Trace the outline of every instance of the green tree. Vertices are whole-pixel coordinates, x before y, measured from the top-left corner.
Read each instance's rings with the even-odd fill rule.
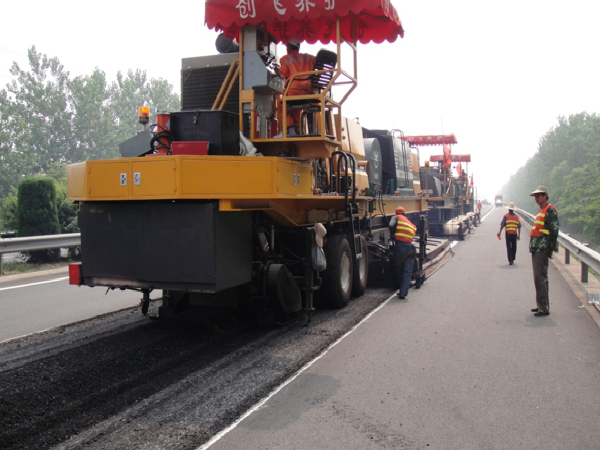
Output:
[[[143,106],[148,106],[152,117],[156,111],[178,111],[180,107],[179,95],[172,93],[173,86],[163,79],[148,79],[146,71],[138,69],[128,71],[126,77],[119,71],[117,75],[117,80],[110,85],[110,101],[109,106],[111,115],[115,120],[117,127],[117,151],[118,144],[136,135],[141,126],[138,121],[138,107]]]
[[[71,124],[71,131],[74,137],[72,145],[69,149],[66,158],[67,162],[75,162],[90,159],[105,159],[118,157],[118,141],[116,144],[117,121],[109,109],[110,93],[107,83],[105,73],[96,68],[91,76],[79,76],[69,82],[69,99],[73,113]]]
[[[116,81],[108,85],[104,71],[96,68],[92,74],[72,79],[56,57],[50,58],[38,52],[33,46],[28,52],[29,70],[23,69],[15,62],[10,70],[14,78],[0,93],[0,199],[9,195],[11,186],[16,186],[23,177],[47,173],[54,164],[70,163],[90,159],[101,159],[119,157],[118,144],[134,136],[141,126],[137,123],[138,106],[148,105],[153,113],[157,109],[169,111],[179,110],[179,96],[172,92],[172,85],[161,79],[148,79],[145,70],[128,71],[126,77],[119,72]]]
[[[529,195],[539,183],[546,185],[550,193],[550,200],[558,209],[562,228],[568,232],[580,234],[596,242],[600,241],[600,115],[584,113],[558,118],[558,124],[552,128],[540,139],[538,150],[532,158],[512,176],[502,191],[508,201],[514,201],[517,206],[533,214],[537,213],[537,206]]]
[[[54,162],[64,162],[68,150],[72,144],[72,135],[70,131],[70,124],[72,112],[68,102],[68,74],[57,58],[50,58],[37,52],[33,46],[28,52],[30,67],[29,71],[22,70],[16,62],[12,65],[11,74],[17,78],[7,85],[8,92],[13,101],[14,109],[13,114],[18,116],[24,122],[25,128],[19,128],[13,137],[15,145],[20,153],[27,154],[32,165],[32,173],[43,172]]]

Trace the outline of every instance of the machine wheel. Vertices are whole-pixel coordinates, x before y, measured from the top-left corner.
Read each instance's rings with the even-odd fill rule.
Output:
[[[323,291],[322,300],[329,306],[335,308],[342,308],[347,305],[351,294],[352,286],[353,264],[352,254],[349,243],[344,235],[334,235],[329,238],[324,249],[327,262],[327,268],[323,274]]]
[[[363,295],[366,289],[368,280],[369,258],[367,244],[365,237],[361,235],[360,238],[360,244],[362,256],[359,260],[353,257],[353,278],[351,295],[354,297],[359,297]]]

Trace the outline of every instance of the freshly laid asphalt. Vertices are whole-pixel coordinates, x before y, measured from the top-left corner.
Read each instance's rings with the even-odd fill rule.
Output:
[[[549,265],[551,315],[537,318],[530,311],[536,304],[526,229],[519,243],[516,264],[508,266],[504,240],[498,241],[496,234],[505,209],[495,208],[467,240],[454,247],[455,256],[418,290],[412,288],[406,301],[393,297],[358,327],[227,432],[202,448],[221,449],[469,449],[600,449],[600,429],[595,422],[600,415],[600,332],[596,310],[589,307],[573,286],[577,284],[560,263]]]

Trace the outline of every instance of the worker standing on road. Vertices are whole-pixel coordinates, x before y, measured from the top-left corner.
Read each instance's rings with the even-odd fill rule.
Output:
[[[299,53],[300,41],[297,37],[293,37],[288,40],[286,47],[287,54],[282,57],[280,61],[280,68],[278,71],[279,76],[286,79],[286,88],[289,79],[294,75],[298,73],[311,71],[314,69],[315,57],[309,54]],[[293,80],[287,91],[287,96],[294,96],[312,94],[312,80],[307,76],[301,76],[302,80]],[[287,112],[287,118],[288,136],[292,136],[296,134],[297,127],[300,125],[300,109]],[[282,109],[278,112],[282,116]]]
[[[513,202],[509,202],[508,208],[509,212],[503,216],[499,231],[497,235],[499,239],[503,228],[506,228],[505,238],[509,265],[513,265],[514,260],[516,259],[517,245],[517,241],[520,240],[520,235],[521,229],[520,218],[514,211],[515,207]]]
[[[394,260],[397,280],[399,285],[399,291],[395,294],[401,299],[406,298],[410,286],[416,254],[416,249],[412,244],[417,228],[414,224],[403,215],[407,212],[404,207],[397,207],[395,211],[396,215],[391,220],[389,226],[390,232],[390,236],[393,236],[394,248]]]
[[[554,205],[550,204],[547,187],[541,185],[529,195],[535,197],[535,201],[540,209],[530,232],[530,244],[529,248],[532,255],[532,261],[537,307],[531,310],[537,316],[550,315],[549,304],[548,260],[552,258],[552,253],[558,251],[557,241],[559,233],[559,227],[558,214]]]

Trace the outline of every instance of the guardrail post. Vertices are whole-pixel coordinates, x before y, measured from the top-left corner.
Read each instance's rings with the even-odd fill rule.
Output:
[[[581,281],[582,283],[586,283],[588,282],[589,266],[582,261],[581,264]]]
[[[3,253],[0,253],[0,277],[2,274],[2,265]]]
[[[564,260],[565,264],[570,264],[570,252],[569,250],[565,248],[565,258]]]

